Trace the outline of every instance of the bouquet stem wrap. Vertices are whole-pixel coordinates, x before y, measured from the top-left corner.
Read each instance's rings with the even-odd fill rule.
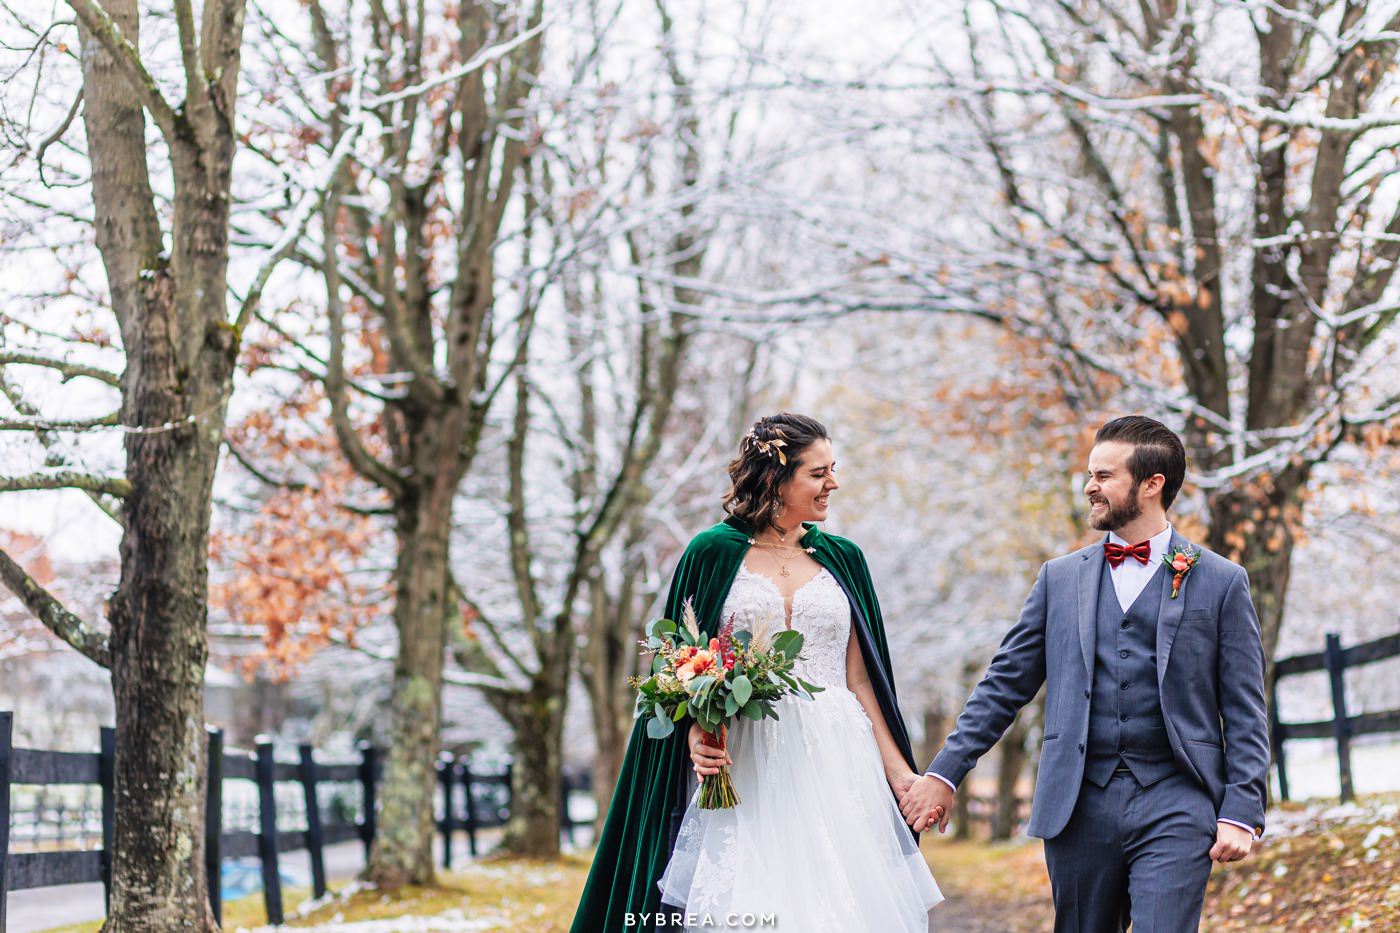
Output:
[[[717,774],[702,776],[698,802],[701,809],[725,809],[732,808],[740,802],[732,782],[728,765],[721,766]],[[726,746],[727,726],[720,725],[718,735],[708,732],[702,732],[701,743],[724,752]]]

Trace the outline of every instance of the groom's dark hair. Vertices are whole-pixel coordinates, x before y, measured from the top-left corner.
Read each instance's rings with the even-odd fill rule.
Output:
[[[1186,456],[1184,446],[1179,436],[1163,424],[1147,416],[1131,415],[1111,420],[1103,425],[1096,434],[1095,445],[1106,442],[1118,442],[1130,444],[1134,448],[1127,464],[1135,483],[1139,484],[1156,474],[1161,474],[1165,481],[1161,495],[1163,510],[1170,507],[1179,492],[1185,476]]]

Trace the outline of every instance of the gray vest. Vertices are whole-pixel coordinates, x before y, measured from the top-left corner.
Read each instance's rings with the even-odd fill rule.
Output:
[[[1103,570],[1098,598],[1094,666],[1085,777],[1098,786],[1106,785],[1115,769],[1125,764],[1143,787],[1161,780],[1176,771],[1163,716],[1156,672],[1156,635],[1159,606],[1166,580],[1166,567],[1161,565],[1127,612],[1121,610],[1109,568]]]

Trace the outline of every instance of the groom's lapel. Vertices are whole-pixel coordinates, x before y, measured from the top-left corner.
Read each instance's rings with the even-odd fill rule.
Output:
[[[1105,560],[1101,547],[1086,551],[1078,570],[1077,594],[1079,639],[1087,673],[1092,680],[1095,645],[1097,602]]]
[[[1173,643],[1183,617],[1185,605],[1185,594],[1191,574],[1187,574],[1176,599],[1171,598],[1172,570],[1163,567],[1164,576],[1159,604],[1157,630],[1157,677],[1160,689],[1166,671]],[[1190,541],[1173,530],[1168,549],[1168,556],[1180,548],[1196,549]]]

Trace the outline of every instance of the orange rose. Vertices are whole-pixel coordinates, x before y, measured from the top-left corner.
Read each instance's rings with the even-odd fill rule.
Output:
[[[1177,556],[1172,562],[1171,566],[1173,570],[1179,573],[1183,573],[1191,568],[1191,562],[1184,556]]]

